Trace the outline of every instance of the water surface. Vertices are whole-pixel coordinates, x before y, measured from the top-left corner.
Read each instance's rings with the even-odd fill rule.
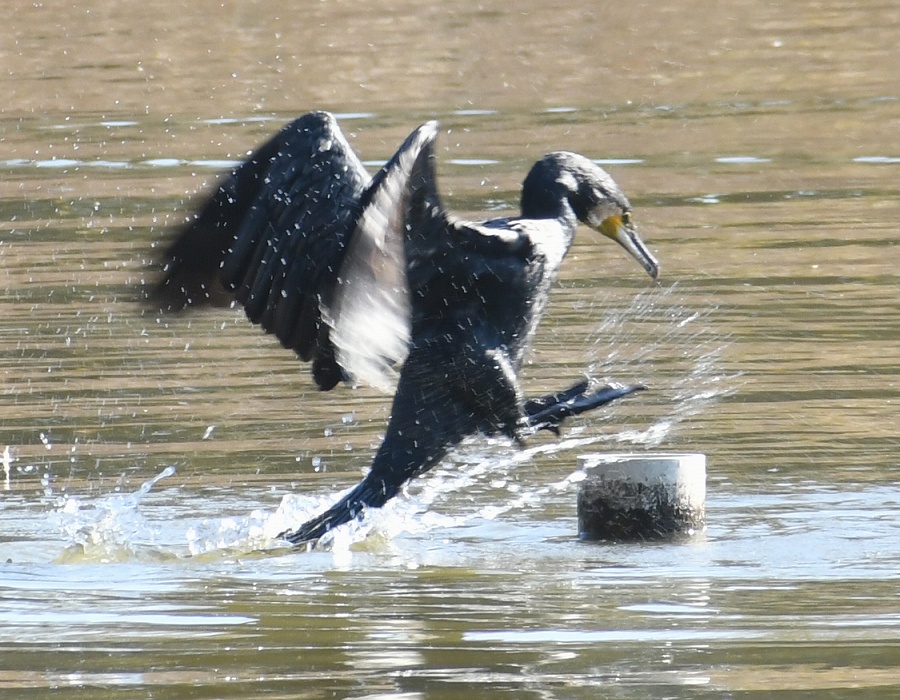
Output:
[[[87,3],[61,10],[34,3],[8,13],[0,114],[0,450],[0,645],[0,695],[12,697],[376,697],[695,698],[894,698],[900,688],[900,486],[898,474],[897,230],[900,180],[897,10],[892,3],[684,3],[508,5],[328,2],[293,11],[269,0],[245,4]],[[366,387],[317,394],[303,366],[232,310],[158,319],[137,303],[159,244],[222,171],[295,115],[314,107],[333,110],[365,161],[376,168],[419,121],[440,119],[439,179],[449,209],[474,218],[514,212],[523,173],[541,153],[565,147],[603,162],[630,196],[641,232],[661,261],[663,277],[653,284],[626,254],[583,229],[567,262],[523,379],[534,394],[559,388],[582,376],[649,384],[652,390],[570,424],[559,441],[539,435],[522,452],[503,442],[471,440],[394,502],[316,552],[292,552],[271,538],[358,481],[383,433],[389,399]],[[585,544],[575,538],[576,456],[587,451],[701,451],[709,456],[708,532],[687,543]]]

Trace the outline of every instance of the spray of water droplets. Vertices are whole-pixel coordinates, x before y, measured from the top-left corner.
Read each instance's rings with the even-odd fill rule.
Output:
[[[698,311],[683,300],[678,283],[667,286],[654,286],[636,295],[626,311],[616,309],[609,311],[601,321],[594,334],[589,371],[591,375],[615,374],[624,368],[648,385],[662,413],[644,430],[623,432],[619,436],[620,440],[649,447],[659,446],[683,423],[692,417],[710,409],[715,402],[736,392],[742,380],[737,373],[728,374],[722,367],[730,342],[729,337],[717,330],[713,322],[718,306],[710,306]]]

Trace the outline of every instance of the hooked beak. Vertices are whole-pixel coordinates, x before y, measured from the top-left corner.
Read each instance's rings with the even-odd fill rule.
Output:
[[[603,220],[598,229],[603,235],[618,243],[631,255],[635,258],[652,278],[656,279],[659,274],[659,263],[640,238],[630,222],[626,222],[621,215],[612,215]]]

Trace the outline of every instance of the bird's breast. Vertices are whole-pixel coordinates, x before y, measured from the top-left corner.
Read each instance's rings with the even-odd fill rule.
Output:
[[[438,337],[455,344],[473,343],[480,347],[507,348],[513,356],[520,357],[535,325],[547,294],[544,261],[541,255],[515,256],[490,256],[470,254],[435,258],[427,264],[432,267],[428,274],[418,276],[424,283],[412,290],[413,325],[412,330],[412,344],[429,343]]]

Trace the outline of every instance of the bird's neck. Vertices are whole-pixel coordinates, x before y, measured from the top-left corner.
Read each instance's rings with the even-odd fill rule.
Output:
[[[578,223],[578,219],[567,197],[559,194],[554,197],[538,198],[530,198],[527,202],[523,192],[522,203],[522,218],[527,219],[553,221],[557,222],[563,235],[564,248],[566,251],[573,241]]]
[[[545,158],[535,164],[523,183],[520,203],[523,219],[549,219],[558,221],[564,230],[572,237],[579,221],[568,196],[568,191],[561,180],[567,175],[559,171],[554,162]]]

